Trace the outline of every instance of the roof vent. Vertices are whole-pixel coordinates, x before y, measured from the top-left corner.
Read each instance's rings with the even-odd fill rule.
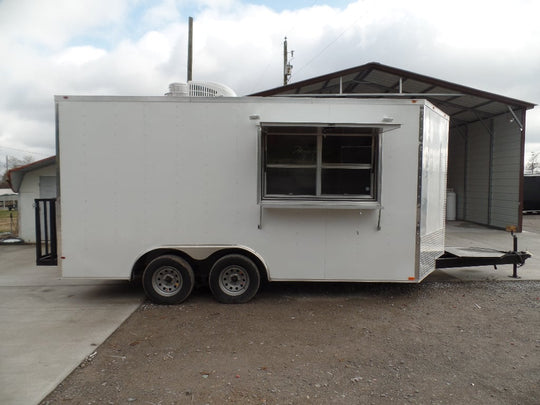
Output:
[[[164,95],[169,96],[182,97],[186,97],[189,95],[189,91],[188,86],[186,83],[182,83],[174,82],[176,83],[171,83],[169,86],[169,92]]]
[[[236,97],[236,93],[230,88],[222,84],[211,82],[199,82],[191,81],[187,83],[171,83],[169,86],[169,92],[165,94],[166,96],[183,97]]]

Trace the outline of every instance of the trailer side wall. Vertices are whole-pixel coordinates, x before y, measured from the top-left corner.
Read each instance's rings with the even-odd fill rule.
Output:
[[[425,103],[406,100],[353,100],[241,98],[206,99],[106,97],[57,97],[61,193],[61,250],[63,276],[70,277],[129,279],[134,261],[143,253],[153,248],[174,245],[242,245],[254,250],[265,260],[271,280],[402,281],[416,280],[417,239],[418,145],[421,140],[420,115]],[[357,206],[335,209],[325,208],[261,208],[257,201],[259,155],[258,122],[382,125],[390,116],[396,128],[381,134],[381,189],[379,205],[382,210]],[[429,235],[433,226],[429,207],[424,222]]]

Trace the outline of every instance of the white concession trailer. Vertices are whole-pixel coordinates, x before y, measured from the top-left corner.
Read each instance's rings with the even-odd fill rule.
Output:
[[[179,303],[188,297],[196,281],[207,282],[215,298],[224,303],[246,302],[256,294],[261,280],[288,281],[419,282],[435,269],[437,259],[444,251],[448,116],[424,99],[395,99],[263,97],[136,97],[56,96],[57,142],[59,167],[58,230],[58,255],[64,277],[123,279],[141,279],[148,297],[158,303]]]

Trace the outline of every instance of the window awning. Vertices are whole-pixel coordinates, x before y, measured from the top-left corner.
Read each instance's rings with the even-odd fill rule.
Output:
[[[401,127],[401,123],[383,122],[349,123],[333,123],[311,122],[268,122],[264,121],[260,123],[261,127],[270,126],[276,127],[277,126],[284,126],[289,127],[293,126],[306,127],[306,126],[315,127],[330,128],[334,126],[356,128],[375,128],[380,130],[380,134]]]

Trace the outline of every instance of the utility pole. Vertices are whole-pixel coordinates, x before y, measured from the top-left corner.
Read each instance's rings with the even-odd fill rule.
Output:
[[[290,64],[290,60],[288,58],[289,53],[287,49],[287,37],[284,38],[283,51],[283,86],[287,85],[289,80],[291,76],[292,67],[294,67]],[[292,59],[294,52],[295,51],[290,51],[291,59]]]
[[[193,53],[193,18],[189,16],[189,22],[188,43],[188,52],[187,73],[187,82],[193,81],[192,80],[192,75]]]

